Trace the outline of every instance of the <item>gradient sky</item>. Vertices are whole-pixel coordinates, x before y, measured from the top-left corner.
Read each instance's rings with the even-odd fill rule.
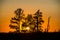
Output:
[[[57,31],[60,29],[60,24],[59,26],[60,20],[59,16],[60,18],[59,13],[59,6],[58,8],[59,5],[57,1],[55,0],[1,0],[3,1],[0,0],[0,6],[1,4],[0,9],[0,32],[9,32],[11,29],[9,27],[11,17],[15,16],[14,15],[14,11],[18,8],[22,8],[23,9],[25,14],[29,14],[27,13],[31,14],[29,13],[33,14],[34,13],[39,9],[41,10],[42,13],[43,11],[43,18],[45,22],[43,25],[44,30],[47,25],[47,20],[49,16],[51,16],[50,23],[50,29],[49,30],[50,32]]]

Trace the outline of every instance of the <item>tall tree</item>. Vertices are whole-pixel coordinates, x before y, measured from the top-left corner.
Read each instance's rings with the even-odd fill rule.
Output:
[[[18,8],[15,12],[15,17],[11,18],[11,22],[10,20],[11,24],[9,26],[10,28],[15,29],[17,30],[15,31],[19,33],[20,31],[20,20],[22,19],[23,11],[21,8]]]
[[[42,30],[41,27],[43,26],[41,26],[44,21],[42,19],[42,11],[41,13],[39,9],[34,15],[35,23],[35,29],[37,26],[37,31],[39,31],[38,27],[40,27],[40,32]]]

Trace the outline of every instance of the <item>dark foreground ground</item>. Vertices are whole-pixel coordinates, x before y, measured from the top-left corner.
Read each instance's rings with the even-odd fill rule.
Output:
[[[60,32],[52,33],[43,33],[38,32],[34,33],[0,33],[0,40],[8,40],[6,39],[11,40],[60,40]]]

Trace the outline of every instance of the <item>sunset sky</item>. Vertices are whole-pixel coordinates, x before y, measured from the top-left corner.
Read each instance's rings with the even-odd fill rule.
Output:
[[[60,18],[59,14],[60,10],[59,12],[59,6],[58,8],[59,5],[57,1],[55,0],[1,0],[3,1],[0,0],[0,32],[8,32],[12,29],[9,28],[10,20],[14,15],[14,11],[18,8],[22,8],[23,9],[25,14],[31,14],[35,13],[39,8],[40,10],[43,14],[43,21],[44,19],[45,23],[43,23],[43,28],[44,30],[47,25],[47,21],[49,16],[51,16],[50,23],[50,27],[49,31],[51,32],[60,30]]]

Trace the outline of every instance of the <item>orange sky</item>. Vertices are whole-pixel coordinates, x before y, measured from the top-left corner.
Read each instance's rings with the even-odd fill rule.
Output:
[[[25,14],[29,14],[27,13],[31,14],[29,13],[33,14],[34,13],[39,9],[41,10],[42,13],[43,11],[43,18],[45,22],[43,25],[45,25],[43,27],[44,29],[47,25],[47,20],[49,16],[51,16],[50,25],[50,30],[48,31],[52,32],[56,30],[59,30],[60,28],[60,24],[59,26],[60,21],[59,16],[58,7],[57,3],[52,0],[42,0],[44,1],[40,0],[5,0],[1,2],[1,6],[0,9],[1,7],[0,12],[0,32],[9,32],[10,30],[9,26],[11,17],[15,16],[14,15],[14,11],[18,8],[22,8],[23,9]]]

